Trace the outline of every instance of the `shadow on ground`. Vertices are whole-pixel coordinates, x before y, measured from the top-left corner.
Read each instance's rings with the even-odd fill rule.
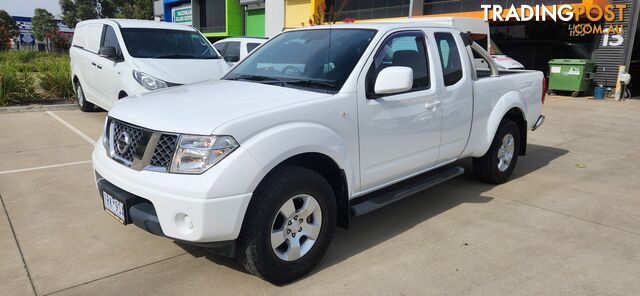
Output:
[[[469,186],[455,186],[446,183],[436,186],[404,199],[386,207],[363,216],[351,218],[351,225],[349,230],[337,228],[331,245],[324,259],[320,264],[308,277],[323,269],[339,263],[366,250],[395,237],[419,224],[460,205],[468,204],[486,203],[494,199],[481,193],[499,185],[484,184],[474,180],[471,159],[463,159],[452,165],[465,167],[466,173],[458,179],[459,184],[465,184]],[[519,179],[546,166],[552,161],[568,153],[569,150],[529,144],[528,148],[531,153],[524,157],[519,158],[518,163],[511,180]],[[195,257],[205,256],[215,264],[223,265],[241,272],[246,272],[233,258],[228,258],[216,255],[199,248],[195,249],[178,244]],[[480,190],[473,190],[468,188],[476,188]]]

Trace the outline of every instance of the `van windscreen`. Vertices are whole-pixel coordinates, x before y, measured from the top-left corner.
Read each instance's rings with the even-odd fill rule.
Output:
[[[122,33],[126,48],[130,55],[137,58],[181,59],[216,59],[221,58],[213,49],[209,41],[194,31],[158,29],[136,28],[122,28]]]

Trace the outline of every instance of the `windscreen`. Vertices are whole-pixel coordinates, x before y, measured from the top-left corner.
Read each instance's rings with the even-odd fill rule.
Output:
[[[157,29],[135,28],[125,28],[121,30],[126,47],[130,55],[137,58],[179,59],[215,59],[220,58],[214,50],[208,40],[195,31]]]
[[[280,85],[284,87],[306,88],[312,90],[337,91],[341,88],[375,35],[376,30],[356,29],[315,29],[311,30],[300,30],[283,33],[268,42],[234,68],[230,73],[224,77],[228,80],[243,80]]]

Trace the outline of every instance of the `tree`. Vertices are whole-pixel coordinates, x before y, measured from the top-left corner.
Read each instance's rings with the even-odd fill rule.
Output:
[[[98,6],[98,0],[59,0],[59,4],[62,12],[62,20],[65,24],[71,28],[75,27],[78,22],[83,20],[94,19],[100,17]]]
[[[153,0],[103,0],[103,2],[112,2],[114,5],[116,13],[115,16],[119,18],[140,19],[153,19],[154,14],[153,11]]]
[[[7,41],[19,35],[19,30],[17,25],[15,21],[5,10],[0,10],[0,50],[5,50],[7,45]]]
[[[62,12],[62,19],[65,24],[73,28],[80,21],[99,18],[112,18],[149,19],[153,19],[153,0],[59,0],[59,4]]]
[[[45,41],[48,50],[49,47],[49,41],[51,36],[56,34],[58,30],[57,24],[52,14],[45,9],[37,8],[34,11],[34,15],[32,19],[32,29],[35,36],[37,40]]]

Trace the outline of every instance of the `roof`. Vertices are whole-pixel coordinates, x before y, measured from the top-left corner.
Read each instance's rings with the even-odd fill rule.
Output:
[[[88,24],[93,23],[98,23],[102,24],[109,23],[114,23],[118,25],[122,28],[141,28],[162,29],[185,30],[192,31],[196,30],[194,28],[186,25],[179,24],[167,22],[154,21],[150,20],[124,19],[94,19],[94,20],[81,21],[78,25]]]
[[[307,27],[300,28],[291,30],[320,29],[365,29],[386,30],[390,30],[404,28],[451,28],[453,27],[440,24],[436,24],[428,22],[395,22],[391,21],[387,22],[363,22],[343,24],[339,24],[323,25]]]

